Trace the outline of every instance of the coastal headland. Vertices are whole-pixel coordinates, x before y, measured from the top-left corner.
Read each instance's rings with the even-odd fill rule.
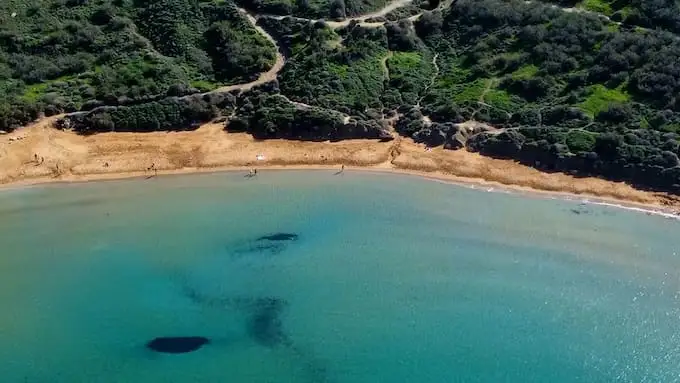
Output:
[[[74,182],[134,177],[147,178],[157,175],[227,170],[272,169],[316,169],[325,168],[336,171],[343,165],[348,169],[356,169],[414,174],[459,183],[470,183],[491,188],[498,187],[527,192],[550,193],[567,197],[588,198],[670,212],[679,212],[680,198],[670,194],[640,190],[622,182],[613,182],[597,178],[577,177],[561,173],[546,173],[510,160],[496,159],[469,152],[465,149],[453,150],[430,148],[406,138],[398,138],[390,142],[381,142],[374,140],[349,140],[338,142],[310,142],[278,139],[270,140],[257,140],[248,134],[225,132],[223,123],[207,123],[195,131],[177,132],[125,133],[117,132],[83,135],[56,129],[51,126],[58,117],[45,119],[9,134],[0,137],[0,183],[8,187],[55,182]]]

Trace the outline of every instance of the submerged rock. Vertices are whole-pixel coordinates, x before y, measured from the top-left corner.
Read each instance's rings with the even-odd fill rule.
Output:
[[[204,337],[196,336],[189,336],[187,337],[161,337],[155,338],[147,343],[146,347],[156,352],[176,354],[187,353],[195,351],[199,349],[204,345],[209,343],[209,339]]]
[[[284,251],[290,242],[297,241],[300,235],[294,233],[278,232],[257,237],[234,249],[227,250],[235,256],[240,256],[246,254],[251,254],[255,253],[275,255]]]
[[[257,241],[291,241],[296,240],[298,239],[298,235],[293,233],[285,233],[281,232],[263,236],[258,238]]]

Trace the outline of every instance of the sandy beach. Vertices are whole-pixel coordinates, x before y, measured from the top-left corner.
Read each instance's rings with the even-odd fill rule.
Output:
[[[54,182],[72,182],[225,170],[270,169],[339,169],[342,164],[348,169],[405,173],[451,182],[537,193],[609,203],[673,213],[680,212],[680,197],[663,193],[643,191],[621,182],[613,182],[595,178],[579,178],[560,173],[545,173],[509,160],[494,159],[464,150],[451,151],[440,148],[429,149],[408,139],[399,138],[391,142],[379,142],[372,140],[353,140],[338,142],[305,142],[285,140],[258,141],[246,134],[224,132],[222,123],[209,123],[192,132],[109,133],[84,136],[51,128],[57,117],[52,117],[0,137],[0,184],[5,187],[22,186]]]

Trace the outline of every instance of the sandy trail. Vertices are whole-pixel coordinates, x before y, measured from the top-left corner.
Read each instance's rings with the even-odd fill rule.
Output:
[[[366,20],[373,18],[382,17],[400,8],[410,4],[414,0],[396,0],[386,4],[381,10],[370,13],[350,18],[340,21],[326,21],[327,25],[335,29],[347,26],[353,21],[357,22],[364,27],[377,27],[382,26],[385,22],[366,22]]]
[[[594,178],[577,178],[561,173],[548,174],[512,161],[495,159],[462,150],[453,151],[436,148],[429,150],[409,139],[399,138],[392,142],[380,142],[373,140],[350,140],[339,142],[305,142],[285,140],[257,141],[247,134],[225,133],[223,124],[209,123],[191,132],[106,133],[84,136],[51,128],[56,116],[0,137],[0,183],[17,185],[61,181],[77,181],[153,175],[148,169],[153,166],[160,173],[183,173],[232,169],[263,168],[337,168],[341,163],[350,168],[413,173],[458,182],[471,182],[522,190],[557,192],[609,199],[621,202],[643,204],[657,208],[680,209],[680,197],[638,190],[626,184]],[[256,155],[263,155],[265,160],[257,161]]]
[[[261,73],[256,80],[248,83],[231,85],[218,88],[206,93],[223,93],[235,90],[247,91],[254,87],[277,79],[278,74],[282,69],[285,64],[285,59],[277,42],[273,37],[257,24],[256,18],[240,7],[239,10],[259,33],[263,35],[276,49],[276,58],[273,66],[268,71]]]
[[[258,17],[265,17],[280,20],[287,18],[291,18],[295,20],[311,22],[323,22],[332,29],[342,28],[348,26],[351,22],[355,22],[364,27],[374,28],[383,26],[386,22],[368,22],[365,20],[384,16],[400,8],[411,4],[414,0],[396,0],[386,4],[382,9],[366,14],[348,18],[340,21],[321,19],[312,19],[288,15],[284,16],[280,15],[264,14],[258,15]],[[407,19],[415,20],[421,16],[422,12],[417,15],[412,16]]]
[[[283,68],[285,64],[285,58],[281,52],[281,48],[275,38],[257,24],[257,18],[262,17],[267,17],[279,20],[289,17],[299,20],[313,22],[322,20],[309,19],[291,16],[265,15],[254,15],[242,8],[238,8],[239,12],[250,22],[252,26],[270,42],[276,48],[276,55],[274,64],[269,70],[260,74],[256,80],[246,83],[223,86],[197,95],[203,95],[217,93],[224,93],[238,90],[243,91],[247,91],[255,87],[277,79],[279,73]],[[364,20],[385,15],[399,8],[409,4],[414,0],[397,0],[387,4],[384,8],[375,12],[338,22],[332,21],[325,21],[332,28],[339,28],[349,25],[351,21],[355,20],[364,26],[369,27],[381,27],[385,22],[366,23]],[[310,106],[298,102],[296,106],[305,108]],[[154,50],[152,45],[149,43],[150,49],[157,54],[161,55]],[[190,97],[196,96],[196,94],[185,96]]]

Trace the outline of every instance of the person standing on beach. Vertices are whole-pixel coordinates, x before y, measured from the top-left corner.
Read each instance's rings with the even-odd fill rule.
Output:
[[[154,175],[147,176],[147,179],[153,178],[153,177],[157,176],[157,170],[155,166],[155,163],[152,163],[151,166],[146,169],[146,171],[150,171],[152,170],[154,171]]]
[[[343,163],[341,166],[341,169],[335,173],[333,174],[336,175],[340,175],[344,174],[344,171],[345,167]]]

